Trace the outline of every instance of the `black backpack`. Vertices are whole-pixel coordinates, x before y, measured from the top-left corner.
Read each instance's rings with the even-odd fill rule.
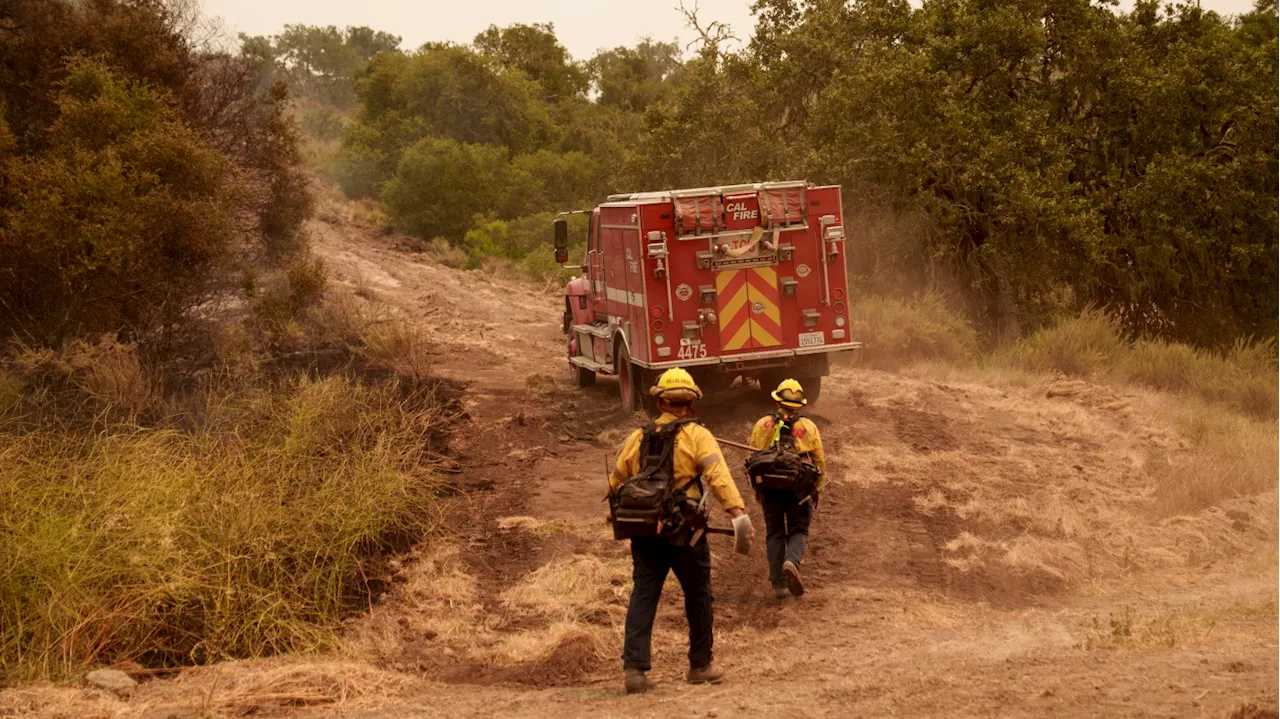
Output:
[[[745,465],[747,475],[753,488],[758,491],[764,489],[787,490],[806,496],[811,492],[818,475],[817,467],[797,450],[793,433],[793,424],[800,418],[794,415],[789,421],[778,412],[773,415],[774,422],[781,425],[778,441],[770,447],[752,453],[747,459]]]
[[[675,492],[674,453],[676,436],[681,426],[698,421],[692,417],[678,419],[664,425],[651,424],[645,428],[640,448],[640,468],[637,474],[627,480],[609,494],[610,506],[615,539],[655,536],[675,536],[685,528],[685,518],[697,508],[684,506],[693,503],[683,491]]]

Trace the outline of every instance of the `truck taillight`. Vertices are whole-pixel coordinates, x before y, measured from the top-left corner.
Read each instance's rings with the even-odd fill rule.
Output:
[[[662,316],[663,312],[662,308],[658,306],[652,306],[651,313],[654,318],[659,318]]]

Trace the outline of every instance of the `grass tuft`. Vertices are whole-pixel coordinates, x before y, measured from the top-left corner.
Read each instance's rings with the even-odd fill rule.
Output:
[[[1118,324],[1105,313],[1090,309],[1081,313],[1078,317],[1038,331],[1016,343],[1005,355],[1013,364],[1035,371],[1046,372],[1059,372],[1066,375],[1087,377],[1102,372],[1113,365],[1124,354],[1125,344],[1120,335]]]

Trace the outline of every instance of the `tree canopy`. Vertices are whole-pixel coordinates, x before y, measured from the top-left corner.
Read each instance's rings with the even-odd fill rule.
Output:
[[[917,8],[905,0],[756,0],[754,35],[737,51],[723,48],[728,29],[708,22],[696,53],[649,39],[577,62],[562,47],[549,24],[488,28],[470,46],[431,44],[412,52],[383,52],[354,74],[358,119],[346,132],[340,176],[348,193],[384,196],[396,224],[462,244],[467,233],[532,214],[595,201],[608,192],[801,177],[843,185],[853,271],[863,292],[944,291],[963,301],[993,337],[1011,337],[1063,314],[1098,305],[1118,317],[1128,332],[1222,345],[1241,335],[1274,336],[1277,316],[1277,13],[1275,0],[1261,0],[1250,14],[1227,18],[1193,5],[1140,0],[1129,13],[1100,0],[927,0]],[[481,197],[456,198],[464,184]]]
[[[253,61],[197,46],[177,5],[156,0],[97,0],[85,3],[13,0],[0,4],[0,250],[0,345],[16,339],[32,345],[55,347],[77,337],[108,332],[153,352],[173,346],[181,329],[189,329],[211,300],[228,291],[236,270],[265,260],[280,261],[302,253],[306,243],[300,229],[312,206],[297,147],[297,133],[285,113],[286,85],[258,83]]]

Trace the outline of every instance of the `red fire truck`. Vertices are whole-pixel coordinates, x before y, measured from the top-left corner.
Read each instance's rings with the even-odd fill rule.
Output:
[[[801,381],[811,401],[818,397],[830,354],[859,347],[850,335],[840,187],[792,181],[612,195],[594,210],[560,213],[554,224],[556,259],[563,265],[568,259],[568,214],[589,215],[585,257],[582,274],[566,285],[563,330],[567,336],[569,367],[579,386],[593,385],[597,374],[617,375],[622,403],[631,410],[645,406],[645,390],[661,370],[677,366],[687,368],[706,391],[727,387],[736,377],[755,378],[767,389],[789,375]]]

